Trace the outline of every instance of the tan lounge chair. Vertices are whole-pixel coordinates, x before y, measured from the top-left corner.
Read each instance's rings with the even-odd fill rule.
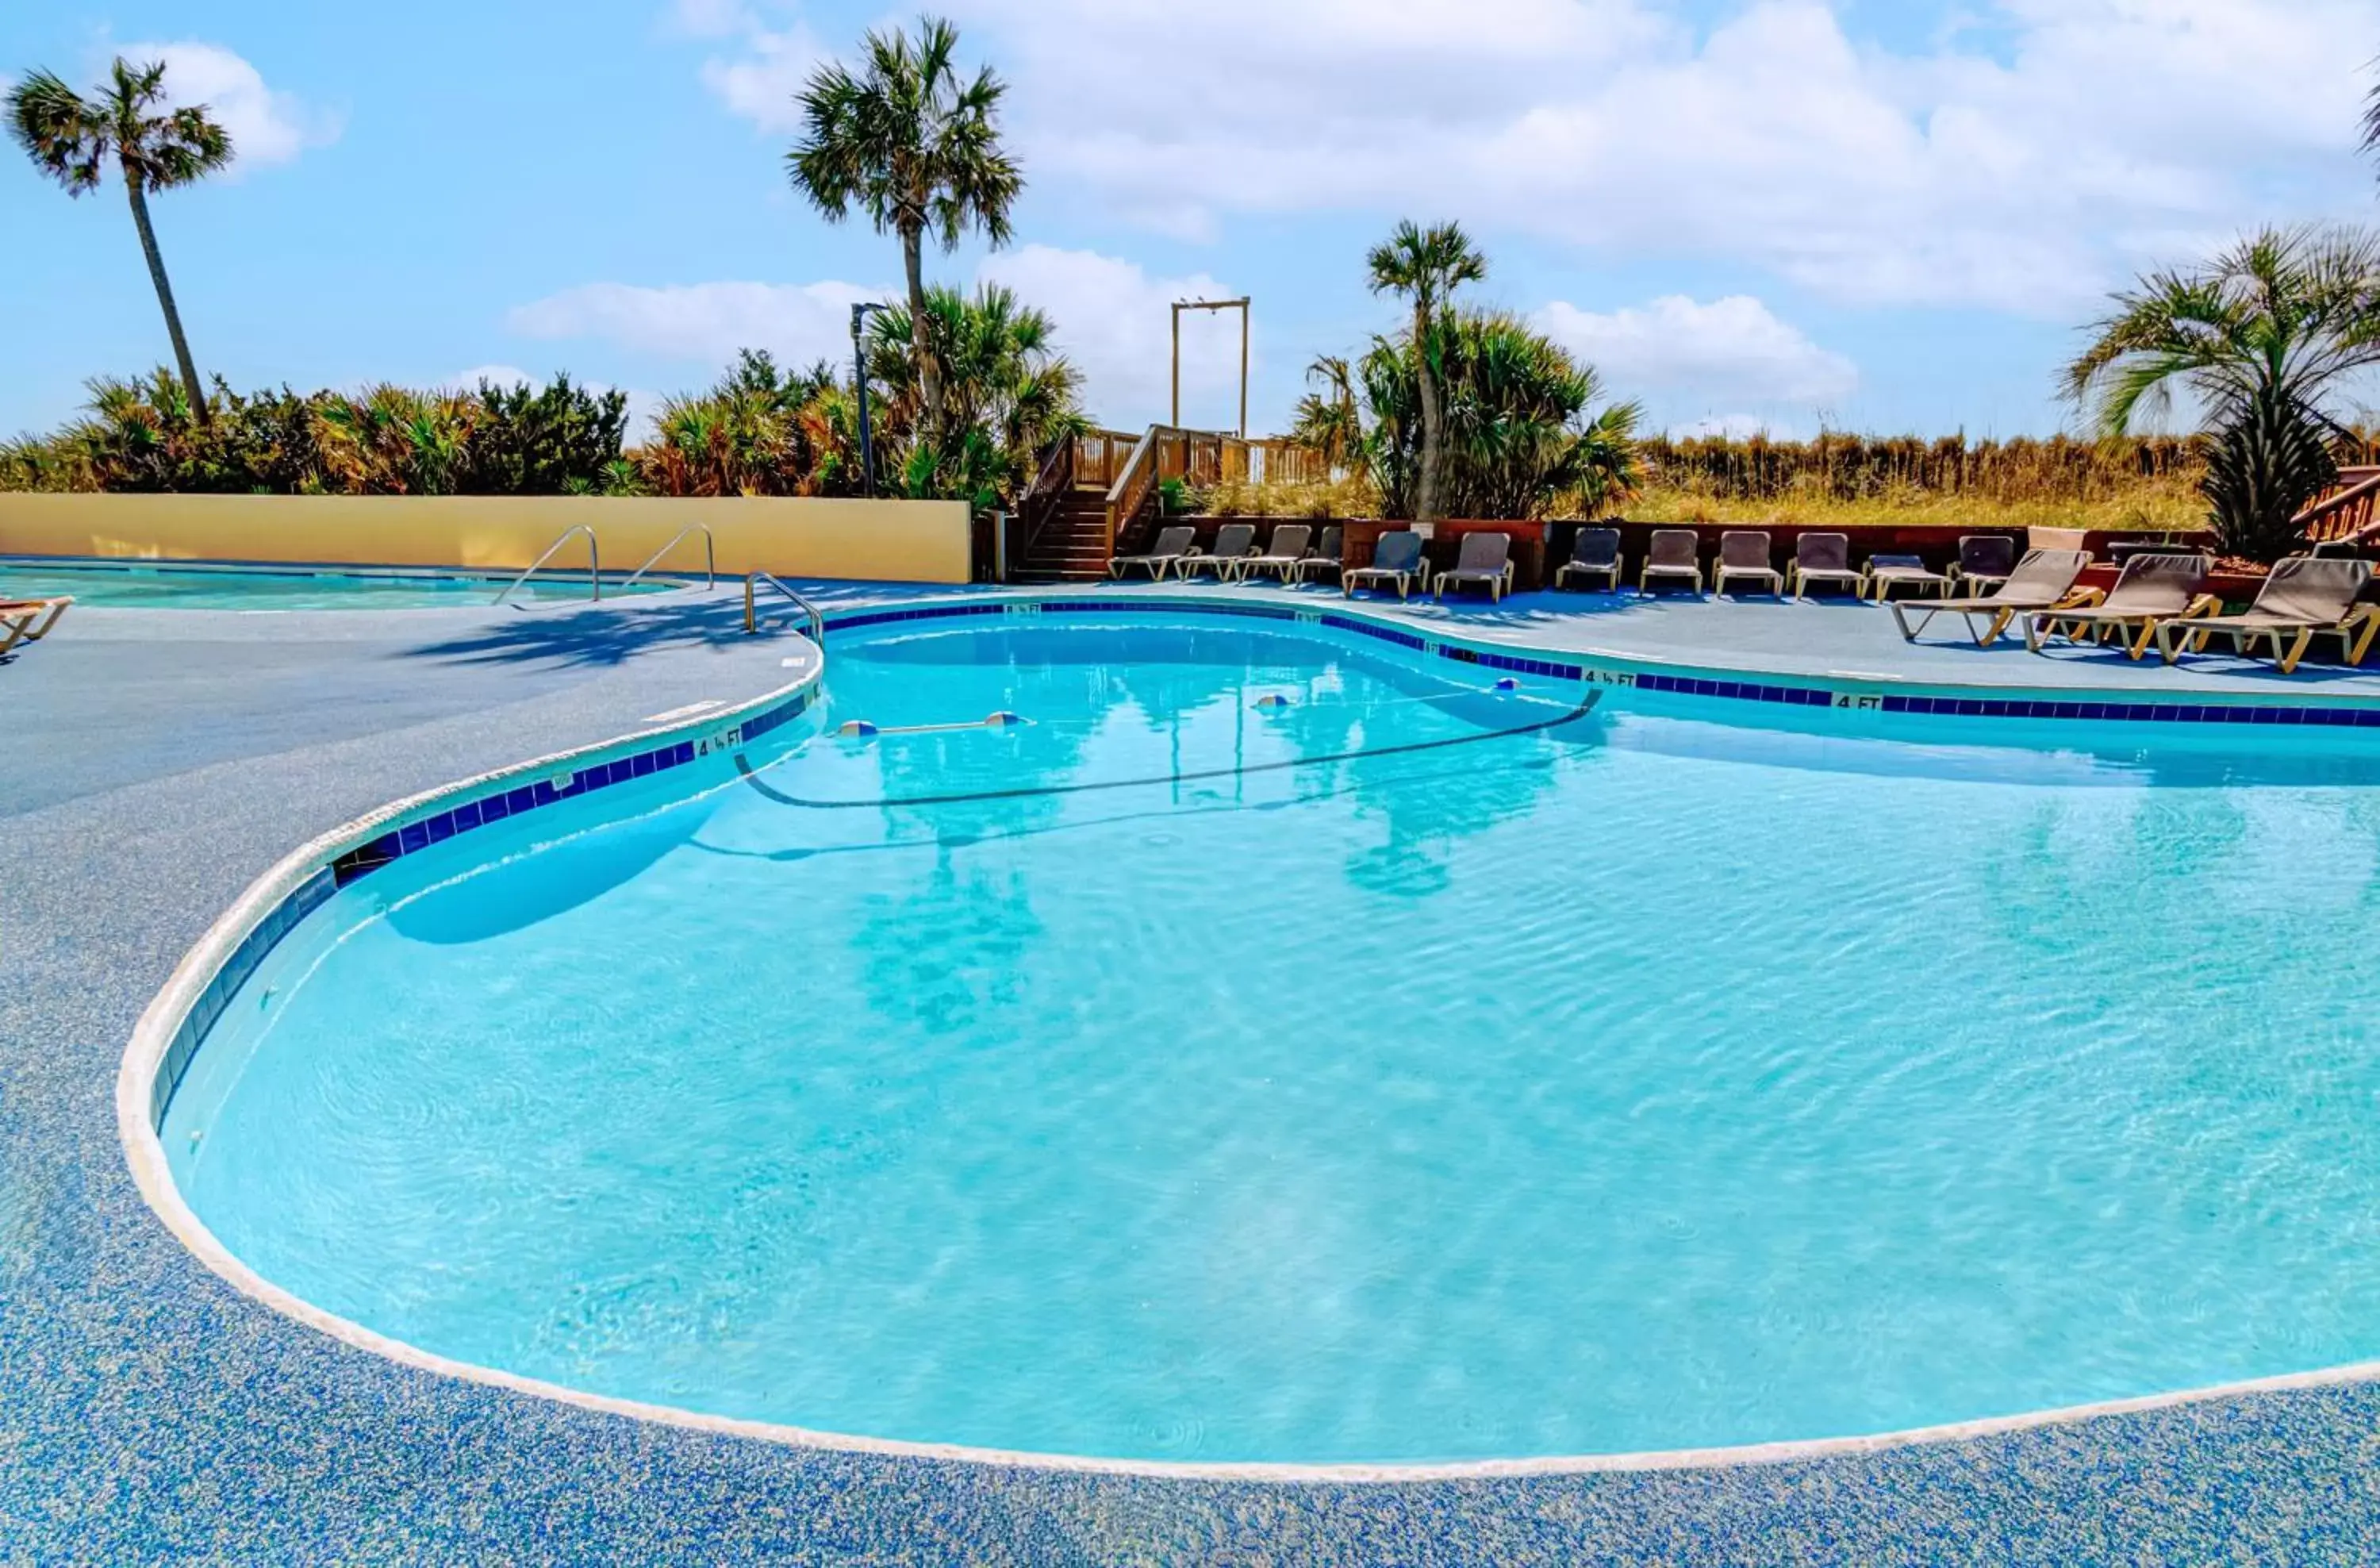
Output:
[[[6,657],[20,646],[41,640],[52,631],[67,608],[74,603],[73,598],[61,596],[36,600],[0,600],[0,657]]]
[[[1120,580],[1128,567],[1145,567],[1152,581],[1161,579],[1169,568],[1189,556],[1196,535],[1195,527],[1176,526],[1161,529],[1150,551],[1144,554],[1114,557],[1110,563],[1111,579]]]
[[[2141,553],[2126,561],[2115,587],[2097,604],[2037,613],[2027,617],[2027,647],[2038,653],[2047,639],[2058,636],[2074,642],[2103,642],[2111,632],[2122,634],[2127,653],[2136,661],[2144,655],[2161,621],[2198,617],[2220,611],[2221,601],[2201,591],[2212,566],[2211,556],[2189,553]]]
[[[1714,563],[1714,592],[1726,595],[1730,579],[1743,577],[1764,584],[1770,594],[1782,598],[1786,578],[1773,567],[1771,536],[1763,530],[1730,530],[1722,534],[1718,553]]]
[[[1655,580],[1688,580],[1697,595],[1703,590],[1703,574],[1699,563],[1699,535],[1693,529],[1662,529],[1654,530],[1640,577],[1640,590],[1650,594]]]
[[[1864,585],[1865,596],[1872,597],[1879,603],[1888,602],[1896,587],[1908,587],[1948,598],[1954,584],[1948,575],[1926,568],[1921,556],[1906,553],[1871,555]]]
[[[1514,568],[1509,557],[1510,535],[1500,532],[1473,532],[1463,536],[1456,566],[1437,576],[1434,591],[1442,601],[1449,589],[1468,586],[1484,587],[1489,591],[1492,602],[1499,602],[1511,589]]]
[[[1805,598],[1813,583],[1839,585],[1857,597],[1864,584],[1864,574],[1849,565],[1850,542],[1848,535],[1838,532],[1819,532],[1800,534],[1787,570],[1787,591],[1796,599]]]
[[[1914,641],[1937,614],[1951,614],[1961,616],[1977,647],[1989,647],[2019,614],[2060,608],[2084,601],[2073,587],[2091,557],[2082,550],[2034,550],[2026,554],[1996,593],[1929,602],[1892,602],[1888,604],[1905,640]],[[1910,622],[1912,611],[1919,614],[1914,626]]]
[[[1621,536],[1616,528],[1580,528],[1573,541],[1571,558],[1556,570],[1556,588],[1566,587],[1572,575],[1603,578],[1603,591],[1617,591],[1622,583]]]
[[[1271,573],[1286,584],[1305,556],[1314,529],[1308,524],[1283,524],[1276,527],[1267,550],[1263,553],[1248,556],[1239,563],[1238,577],[1244,583],[1254,574]]]
[[[1427,592],[1429,585],[1428,565],[1424,555],[1422,537],[1409,529],[1383,534],[1375,547],[1372,564],[1364,567],[1348,569],[1342,572],[1342,591],[1350,598],[1361,587],[1395,587],[1402,601],[1415,586]]]
[[[2371,564],[2353,558],[2289,557],[2276,564],[2250,609],[2237,615],[2188,616],[2162,622],[2155,632],[2165,662],[2173,665],[2185,651],[2203,651],[2215,634],[2229,636],[2235,651],[2249,653],[2259,638],[2268,638],[2274,661],[2283,675],[2292,674],[2316,635],[2338,636],[2345,661],[2360,666],[2380,626],[2380,608],[2356,602],[2373,577]]]
[[[1184,580],[1212,566],[1220,581],[1230,581],[1256,553],[1256,527],[1248,524],[1226,524],[1218,529],[1215,550],[1210,553],[1202,553],[1195,550],[1173,564],[1176,575]]]
[[[1962,535],[1959,542],[1959,559],[1949,567],[1952,577],[1970,594],[1987,592],[2004,583],[2013,571],[2017,558],[2016,541],[2006,534]]]
[[[1298,563],[1292,575],[1295,581],[1305,582],[1325,573],[1336,578],[1342,571],[1343,525],[1330,524],[1323,527],[1318,541],[1309,553]]]

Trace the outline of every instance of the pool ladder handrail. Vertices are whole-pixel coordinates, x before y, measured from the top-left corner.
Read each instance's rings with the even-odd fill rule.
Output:
[[[751,635],[758,632],[756,595],[758,585],[764,582],[799,608],[806,615],[811,639],[822,648],[825,630],[825,618],[821,610],[812,602],[788,586],[766,570],[755,570],[746,576],[744,592],[745,613],[745,632]]]
[[[589,549],[590,601],[601,602],[600,549],[595,532],[589,525],[572,525],[557,536],[540,554],[503,590],[493,602],[500,607],[575,535],[585,534]]]
[[[691,534],[698,532],[703,536],[706,547],[706,590],[715,586],[715,542],[710,529],[698,523],[683,528],[625,579],[616,591],[624,594],[665,556],[679,542]]]

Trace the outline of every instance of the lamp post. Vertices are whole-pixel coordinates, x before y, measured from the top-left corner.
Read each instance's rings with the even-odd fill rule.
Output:
[[[879,302],[861,302],[851,305],[851,331],[855,365],[855,378],[857,395],[864,494],[872,499],[875,493],[875,487],[867,373],[863,339],[865,320],[869,313],[889,310],[891,306]]]
[[[1242,315],[1239,419],[1236,433],[1245,440],[1247,429],[1250,296],[1233,299],[1175,301],[1172,307],[1172,423],[1178,428],[1181,422],[1180,371],[1180,325],[1182,312],[1187,310],[1216,311],[1236,309]]]

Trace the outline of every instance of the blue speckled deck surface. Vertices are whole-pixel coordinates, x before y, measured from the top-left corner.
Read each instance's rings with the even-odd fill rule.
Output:
[[[554,749],[612,737],[687,702],[746,699],[782,682],[786,640],[744,638],[725,596],[594,610],[253,615],[78,611],[54,638],[0,670],[0,1562],[66,1562],[1874,1563],[2380,1562],[2380,1390],[2366,1384],[2230,1398],[1982,1439],[1792,1464],[1390,1485],[1273,1485],[1060,1472],[811,1451],[650,1425],[417,1372],[339,1344],[240,1296],[186,1253],[140,1202],[118,1147],[111,1094],[132,1024],[184,952],[254,877],[302,840],[398,796]],[[1726,665],[2028,685],[2275,690],[2277,679],[2217,660],[2181,676],[2103,655],[1905,649],[1878,612],[1842,606],[1637,605],[1529,596],[1502,608],[1444,612],[1486,635]],[[2337,694],[2380,695],[2380,679],[2325,673],[2294,684]],[[916,591],[837,589],[845,602]]]

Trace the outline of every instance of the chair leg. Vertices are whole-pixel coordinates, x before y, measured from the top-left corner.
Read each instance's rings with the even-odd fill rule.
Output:
[[[2313,628],[2308,627],[2301,629],[2286,654],[2281,650],[2281,634],[2276,630],[2273,639],[2276,661],[2280,673],[2286,675],[2293,674],[2313,638]]]

